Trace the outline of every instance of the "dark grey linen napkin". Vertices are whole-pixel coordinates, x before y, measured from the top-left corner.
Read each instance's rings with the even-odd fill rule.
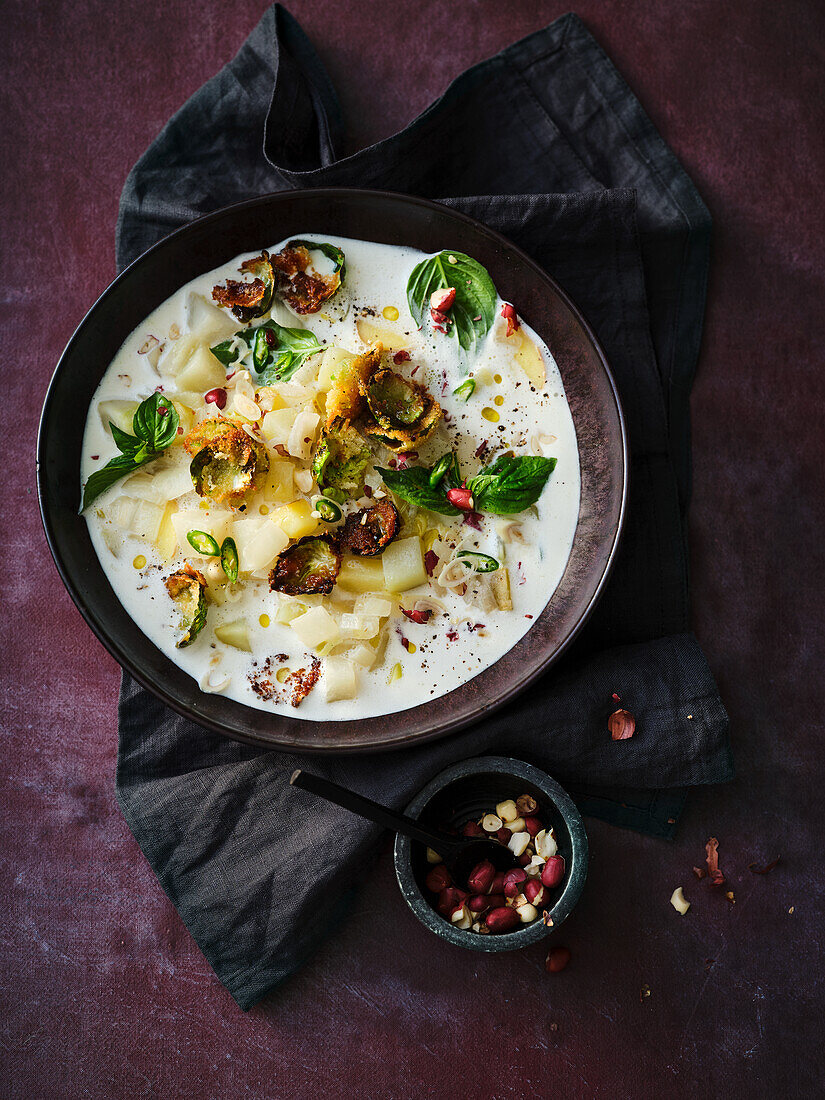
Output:
[[[710,221],[692,184],[603,52],[575,16],[569,15],[465,73],[405,131],[347,158],[335,159],[342,125],[334,91],[309,42],[287,11],[271,7],[235,58],[179,111],[134,168],[123,191],[117,237],[119,266],[124,266],[175,227],[231,202],[296,186],[374,186],[426,195],[472,215],[505,233],[554,275],[583,310],[606,350],[623,400],[631,443],[631,497],[626,532],[613,576],[585,631],[563,663],[503,710],[468,730],[417,750],[332,759],[261,751],[223,739],[172,713],[124,673],[121,695],[117,795],[124,815],[164,888],[219,977],[242,1008],[248,1008],[300,964],[335,918],[335,905],[374,849],[378,829],[287,785],[291,770],[303,765],[400,808],[435,773],[457,760],[489,751],[530,759],[570,786],[585,812],[659,836],[671,836],[689,785],[727,782],[732,776],[726,716],[710,671],[688,625],[685,523],[690,471],[688,397],[701,335]],[[605,726],[615,691],[637,718],[638,731],[630,741],[611,742]]]

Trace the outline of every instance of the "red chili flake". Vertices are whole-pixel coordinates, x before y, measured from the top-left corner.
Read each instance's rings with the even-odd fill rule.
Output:
[[[485,629],[485,623],[478,623],[472,624],[471,622],[468,626],[468,631],[472,633],[478,630]]]
[[[447,632],[446,636],[449,641],[458,641],[458,636],[457,631],[452,629]]]
[[[231,380],[237,372],[233,371],[227,375],[226,378],[227,381]]]
[[[506,302],[502,307],[501,316],[505,318],[507,322],[507,337],[511,336],[520,326],[514,306]]]
[[[473,321],[478,321],[482,320],[482,316],[480,315],[478,315],[473,318]]]
[[[404,362],[410,361],[411,357],[409,352],[405,350],[398,350],[393,356],[393,361],[397,366]]]
[[[621,701],[621,698],[617,693],[613,692],[612,697],[617,703]]]
[[[401,643],[404,648],[408,653],[410,650],[410,643],[408,639],[399,631],[399,635]]]
[[[403,615],[414,623],[421,625],[426,624],[429,620],[433,613],[432,610],[420,610],[412,609],[408,610],[401,607],[400,609]]]
[[[270,347],[275,347],[277,344],[277,340],[275,332],[269,328],[264,328],[264,337],[266,344]]]
[[[698,879],[702,879],[707,876],[707,871],[700,867],[694,866],[693,868],[693,872]]]
[[[706,859],[711,886],[721,886],[725,881],[725,877],[718,865],[718,841],[716,837],[711,837],[705,846],[707,854]]]
[[[319,678],[321,670],[321,661],[317,658],[312,656],[309,670],[302,668],[290,674],[284,684],[291,693],[291,705],[296,709],[313,689]]]
[[[411,377],[415,375],[418,371],[420,367],[416,366],[414,367],[413,367],[410,373]]]
[[[433,550],[428,550],[424,556],[424,562],[426,571],[428,576],[432,576],[437,565],[438,565],[439,559]]]
[[[525,614],[525,618],[532,620],[534,616],[531,614]]]
[[[482,530],[480,521],[482,517],[480,513],[471,510],[470,512],[466,513],[462,522],[467,525],[476,530]]]
[[[778,865],[781,857],[778,857],[761,868],[754,862],[750,863],[748,866],[750,871],[755,874],[762,875],[766,875]]]
[[[364,495],[368,498],[372,498],[373,492],[372,487],[365,483],[364,488]]]
[[[475,451],[474,453],[475,457],[481,459],[485,454],[488,448],[488,442],[484,439]]]
[[[155,389],[154,393],[155,392],[158,393],[162,393],[164,392],[164,388],[162,385],[158,385]]]
[[[100,457],[99,453],[94,455],[91,455],[91,460],[98,460]]]

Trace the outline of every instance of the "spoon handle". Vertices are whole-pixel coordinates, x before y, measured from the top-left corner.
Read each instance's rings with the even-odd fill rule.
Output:
[[[310,792],[375,823],[400,833],[420,842],[444,855],[446,846],[455,844],[454,839],[430,830],[402,814],[387,808],[331,781],[298,769],[291,775],[290,784]]]

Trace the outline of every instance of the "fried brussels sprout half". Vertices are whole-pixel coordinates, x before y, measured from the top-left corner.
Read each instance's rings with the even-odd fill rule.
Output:
[[[205,577],[187,563],[182,568],[168,577],[164,582],[168,593],[178,611],[180,618],[180,627],[184,634],[176,644],[178,648],[184,648],[191,644],[203,628],[207,614],[207,607],[205,591],[206,587]]]
[[[289,242],[283,250],[272,257],[272,265],[276,276],[278,293],[296,313],[305,315],[317,312],[323,303],[333,295],[341,285],[345,271],[344,253],[334,245],[296,240]],[[308,270],[312,265],[310,249],[321,251],[335,262],[335,269],[332,273],[324,275]]]
[[[184,448],[193,458],[189,468],[197,494],[218,501],[236,502],[243,498],[247,492],[260,487],[269,468],[269,458],[263,445],[252,438],[240,427],[229,419],[213,418],[203,421],[184,438]]]
[[[358,556],[374,556],[381,553],[397,536],[401,527],[400,515],[394,505],[389,500],[383,500],[367,508],[348,516],[343,527],[338,533],[341,547]]]
[[[358,492],[363,485],[366,469],[371,457],[369,448],[362,436],[346,421],[323,435],[313,460],[312,473],[319,488],[340,490],[346,497]]]
[[[241,272],[254,276],[251,282],[243,282],[227,279],[225,287],[218,285],[213,288],[212,295],[214,301],[220,305],[231,309],[233,313],[241,322],[246,323],[262,316],[270,309],[276,281],[271,257],[265,249],[259,256],[243,262],[240,266]]]
[[[406,428],[417,423],[422,417],[425,411],[427,394],[425,389],[390,370],[384,369],[376,372],[366,383],[362,383],[361,392],[376,423],[383,429]]]
[[[307,536],[285,550],[279,557],[269,577],[270,589],[290,595],[313,594],[329,594],[334,587],[342,561],[341,550],[336,537],[329,533],[318,536]]]
[[[442,415],[441,406],[422,385],[406,379],[392,371],[385,369],[376,371],[366,382],[360,382],[361,393],[367,405],[367,413],[363,418],[362,431],[392,451],[401,452],[412,449],[421,444],[433,433]]]
[[[379,366],[383,348],[382,343],[376,342],[363,354],[343,363],[337,368],[335,378],[326,398],[326,425],[328,429],[341,420],[349,421],[355,419],[367,408],[363,391]]]
[[[442,414],[441,406],[431,398],[432,404],[428,406],[423,416],[419,421],[407,428],[398,427],[386,429],[374,422],[364,422],[362,429],[366,435],[380,443],[389,450],[398,453],[415,449],[426,441],[432,434],[437,426]]]

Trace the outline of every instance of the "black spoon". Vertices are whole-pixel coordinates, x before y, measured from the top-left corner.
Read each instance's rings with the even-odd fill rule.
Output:
[[[400,833],[427,846],[439,854],[449,870],[454,881],[466,883],[468,876],[476,864],[487,858],[499,872],[517,866],[516,858],[507,846],[497,840],[477,837],[458,837],[426,826],[402,814],[381,805],[333,782],[299,769],[291,775],[290,784],[310,792],[375,823]]]

